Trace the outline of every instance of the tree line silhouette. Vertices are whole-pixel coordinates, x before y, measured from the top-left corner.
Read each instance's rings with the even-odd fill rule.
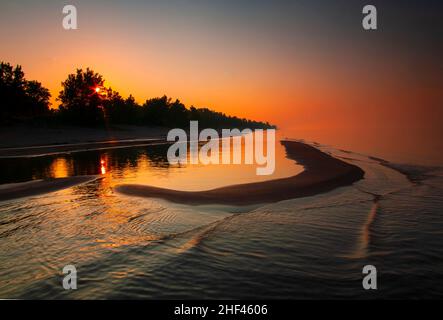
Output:
[[[0,124],[35,123],[64,124],[86,126],[97,126],[117,124],[140,125],[150,125],[185,128],[189,126],[189,121],[198,120],[200,128],[276,128],[267,122],[255,121],[228,115],[205,108],[187,107],[178,99],[174,100],[166,96],[149,99],[142,105],[138,104],[132,95],[125,99],[118,92],[104,86],[104,77],[90,69],[77,69],[75,73],[68,75],[67,79],[62,82],[62,88],[57,99],[60,104],[57,108],[50,108],[50,101],[51,95],[48,89],[44,88],[38,81],[27,81],[20,65],[13,67],[9,63],[1,62],[0,67]]]
[[[45,88],[38,81],[29,81],[25,79],[21,66],[12,67],[9,63],[0,62],[0,110],[1,122],[7,122],[16,119],[23,119],[36,118],[46,115],[49,109],[49,100],[51,96],[49,90]]]

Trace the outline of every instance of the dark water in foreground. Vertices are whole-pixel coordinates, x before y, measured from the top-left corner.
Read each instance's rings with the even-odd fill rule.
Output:
[[[413,183],[397,171],[380,165],[378,161],[362,155],[321,147],[325,151],[362,167],[366,173],[365,179],[353,185],[316,196],[251,207],[189,206],[174,205],[160,200],[125,197],[112,192],[117,179],[138,180],[131,169],[137,162],[120,171],[121,177],[104,173],[103,179],[50,194],[0,203],[0,298],[258,298],[418,298],[443,296],[443,170],[433,169]],[[367,264],[376,265],[379,275],[379,290],[368,292],[362,289],[362,267]],[[71,263],[77,267],[79,279],[78,290],[66,291],[61,287],[62,267]],[[59,164],[59,173],[85,174],[86,161],[74,160],[68,164]],[[160,160],[142,170],[168,176]],[[86,156],[98,158],[90,164],[92,170],[96,170],[102,155],[94,152]],[[186,168],[180,168],[173,175],[185,174]],[[130,152],[143,152],[134,147]],[[47,159],[33,159],[37,163]]]

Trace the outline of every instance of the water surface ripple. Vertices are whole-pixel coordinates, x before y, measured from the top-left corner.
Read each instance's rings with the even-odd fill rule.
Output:
[[[172,204],[158,200],[127,197],[113,193],[113,185],[107,178],[47,195],[14,200],[0,203],[0,298],[68,298],[73,299],[108,298],[280,298],[284,299],[345,298],[441,298],[443,291],[443,212],[443,172],[437,170],[425,176],[417,183],[398,171],[383,165],[376,159],[319,145],[323,150],[361,167],[366,173],[365,178],[352,186],[340,188],[324,194],[255,207],[189,206]],[[62,267],[68,264],[76,265],[79,275],[78,291],[64,291],[61,285]],[[362,290],[362,267],[367,264],[376,265],[379,275],[379,291]]]

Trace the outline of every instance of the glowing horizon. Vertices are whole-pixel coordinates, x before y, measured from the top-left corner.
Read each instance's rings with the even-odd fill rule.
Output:
[[[431,138],[442,133],[440,123],[443,101],[440,54],[442,45],[425,32],[440,27],[437,4],[420,13],[410,4],[406,8],[391,0],[379,5],[381,28],[373,33],[361,29],[361,0],[351,4],[331,4],[327,1],[280,1],[275,3],[256,1],[253,5],[231,1],[152,1],[148,3],[141,1],[75,1],[79,17],[79,30],[66,31],[62,27],[62,4],[52,0],[37,3],[24,0],[3,5],[0,34],[8,46],[3,48],[0,59],[10,63],[22,65],[28,79],[37,80],[50,90],[54,106],[63,81],[78,68],[90,68],[104,76],[107,85],[126,97],[132,94],[140,104],[149,98],[165,95],[179,99],[188,106],[205,107],[232,115],[275,124],[285,132],[305,132],[303,137],[338,144],[328,139],[335,134],[348,139],[351,132],[354,140],[341,146],[362,145],[371,132],[373,139],[388,141],[394,147],[398,140],[412,140],[426,145],[429,150],[441,147],[442,143]],[[434,149],[432,157],[438,157]]]

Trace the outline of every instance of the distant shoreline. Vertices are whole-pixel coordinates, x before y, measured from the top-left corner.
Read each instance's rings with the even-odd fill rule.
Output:
[[[0,149],[0,159],[28,158],[50,156],[52,155],[93,151],[125,148],[138,147],[152,145],[169,143],[165,139],[159,138],[147,138],[145,139],[122,140],[81,143],[54,145],[47,145],[31,147],[8,148]]]
[[[164,142],[168,129],[163,127],[119,126],[115,126],[108,128],[71,127],[67,126],[57,128],[16,126],[16,127],[0,128],[0,158],[36,157],[67,153],[79,152],[105,149],[120,148]]]
[[[249,205],[281,201],[296,198],[310,196],[326,192],[342,186],[350,185],[364,177],[364,171],[358,167],[333,157],[307,144],[294,141],[282,141],[281,143],[285,146],[288,157],[296,161],[306,168],[303,172],[292,177],[260,182],[235,185],[204,191],[180,191],[143,185],[127,184],[120,185],[115,188],[117,192],[125,195],[152,198],[159,198],[175,203],[195,205],[213,204],[228,205]]]
[[[170,129],[165,127],[135,126],[123,126],[121,125],[108,128],[72,127],[67,126],[56,128],[28,127],[12,127],[7,130],[0,127],[0,159],[29,158],[91,151],[102,150],[117,149],[162,144],[171,144],[172,142],[165,140]]]

